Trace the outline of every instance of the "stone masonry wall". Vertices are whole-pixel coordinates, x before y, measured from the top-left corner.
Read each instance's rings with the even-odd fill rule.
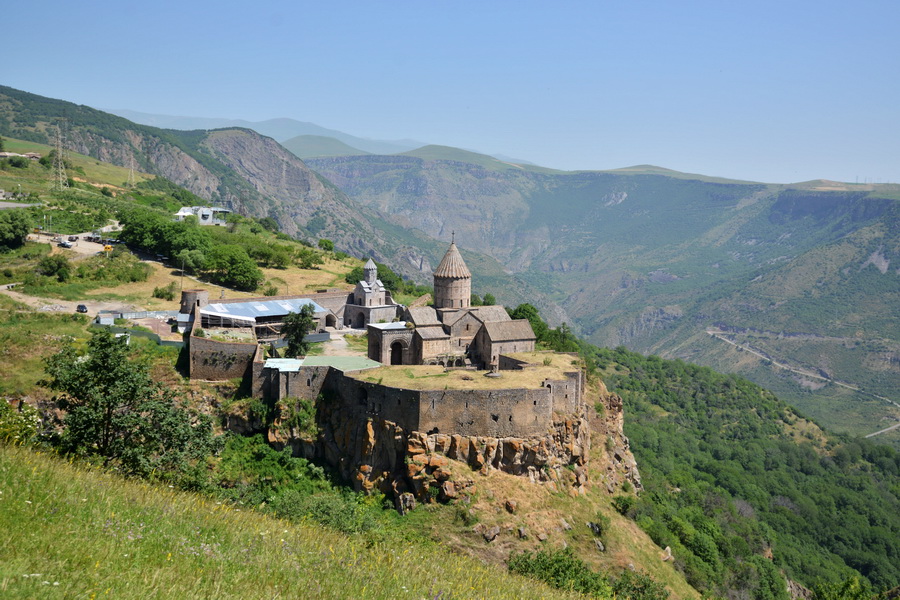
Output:
[[[214,380],[218,381],[244,377],[252,372],[251,366],[257,351],[257,343],[236,343],[215,341],[207,338],[199,338],[194,336],[194,330],[199,327],[199,322],[195,321],[190,333],[189,342],[189,373],[191,378],[196,379]]]

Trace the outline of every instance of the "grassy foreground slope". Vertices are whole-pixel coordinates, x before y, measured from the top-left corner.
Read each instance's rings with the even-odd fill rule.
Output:
[[[5,598],[105,597],[122,598],[272,598],[276,597],[367,598],[477,597],[490,598],[558,598],[575,597],[437,548],[418,546],[370,546],[312,525],[290,523],[188,494],[137,482],[125,481],[115,475],[72,465],[54,457],[22,449],[0,446],[0,595]]]

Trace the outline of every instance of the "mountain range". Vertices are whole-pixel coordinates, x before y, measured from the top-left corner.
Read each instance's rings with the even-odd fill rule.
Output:
[[[198,126],[201,130],[158,129],[85,107],[0,87],[0,135],[45,142],[52,137],[52,124],[65,116],[67,147],[124,166],[133,160],[141,169],[167,178],[210,201],[223,202],[251,216],[273,216],[286,233],[307,238],[330,237],[341,250],[387,262],[409,277],[424,281],[453,231],[475,276],[477,293],[491,292],[507,305],[531,300],[554,323],[566,322],[594,343],[675,357],[746,375],[833,429],[868,435],[900,421],[900,215],[900,186],[848,184],[824,181],[779,185],[687,174],[647,165],[609,171],[563,172],[444,146],[363,147],[366,140],[284,118],[264,122],[160,121],[166,127]],[[900,445],[896,428],[879,439]]]

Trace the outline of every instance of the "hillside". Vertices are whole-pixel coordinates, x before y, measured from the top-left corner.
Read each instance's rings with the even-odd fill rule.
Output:
[[[314,241],[323,237],[332,239],[338,249],[357,256],[371,256],[380,261],[391,259],[400,274],[424,282],[442,253],[449,231],[437,238],[398,226],[393,220],[353,201],[331,183],[310,170],[303,162],[272,139],[247,129],[229,129],[209,131],[174,131],[140,125],[101,111],[0,86],[0,136],[47,144],[52,141],[57,123],[65,119],[65,146],[70,150],[116,165],[130,166],[133,159],[136,168],[149,174],[162,176],[207,201],[221,204],[247,216],[274,218],[284,233]],[[521,301],[528,297],[538,298],[538,304],[551,312],[557,309],[526,283],[513,277],[492,257],[470,251],[472,269],[484,277],[484,281],[496,282],[516,292],[513,297]]]
[[[553,318],[567,321],[594,343],[677,357],[744,374],[765,385],[829,427],[862,435],[872,433],[900,420],[898,407],[877,396],[900,403],[900,376],[897,290],[900,282],[894,263],[900,256],[900,237],[897,230],[900,186],[843,184],[821,181],[779,186],[678,173],[646,165],[617,170],[562,173],[499,167],[461,151],[440,150],[417,156],[369,156],[310,159],[309,164],[356,200],[394,218],[398,223],[436,236],[453,229],[461,246],[488,254],[553,299],[564,310]],[[764,356],[740,350],[706,331],[726,332],[737,343]],[[900,434],[888,432],[882,438],[900,445]],[[495,289],[494,294],[503,301],[509,289]],[[803,371],[827,378],[804,377]]]
[[[117,598],[270,598],[275,596],[328,598],[465,597],[475,590],[484,598],[573,598],[578,596],[551,589],[533,580],[507,574],[477,560],[454,554],[432,544],[372,545],[310,523],[293,523],[191,494],[120,478],[111,474],[53,459],[50,455],[0,445],[0,486],[3,492],[0,522],[0,590],[5,598],[61,598],[106,595]]]
[[[237,119],[186,117],[159,115],[121,109],[114,109],[105,111],[137,123],[167,129],[187,130],[238,128],[251,129],[265,136],[271,137],[286,146],[285,142],[293,138],[303,136],[323,137],[339,141],[349,146],[362,149],[366,153],[387,154],[406,151],[425,144],[412,140],[378,140],[356,137],[337,130],[322,127],[313,123],[286,118],[271,119],[264,121],[249,121]]]
[[[644,472],[645,490],[636,496],[630,480],[616,476],[628,459],[619,397],[608,393],[599,379],[589,379],[593,441],[584,494],[571,485],[577,471],[563,468],[552,485],[537,487],[527,479],[453,464],[476,484],[469,501],[445,505],[428,503],[396,525],[392,511],[380,511],[381,500],[350,497],[324,479],[321,469],[272,450],[259,438],[233,437],[216,456],[206,456],[197,469],[159,475],[173,484],[227,501],[364,534],[362,538],[329,537],[331,530],[277,525],[294,538],[287,545],[325,551],[309,539],[313,530],[332,547],[344,547],[367,572],[360,584],[377,596],[398,583],[391,572],[370,574],[382,564],[371,548],[402,547],[475,577],[464,564],[430,554],[434,542],[491,563],[509,562],[513,552],[544,550],[554,557],[566,546],[591,567],[617,576],[631,563],[670,587],[674,598],[697,598],[694,588],[725,596],[784,597],[783,574],[806,586],[860,574],[880,587],[897,584],[898,454],[891,449],[832,436],[753,384],[691,365],[581,345],[588,369],[625,400],[624,427]],[[149,504],[141,504],[126,489],[124,499],[89,481],[64,463],[40,468],[42,478],[25,480],[35,464],[29,455],[19,460],[0,460],[0,477],[9,476],[3,487],[24,495],[2,529],[13,547],[36,548],[11,564],[23,598],[35,595],[20,573],[57,573],[62,565],[109,561],[95,578],[52,579],[73,594],[112,584],[116,573],[137,590],[154,589],[141,573],[175,561],[191,569],[158,576],[162,589],[181,589],[186,573],[207,568],[223,581],[260,581],[230,559],[229,543],[264,562],[278,561],[266,544],[250,547],[241,515],[233,522],[215,515],[239,513],[220,508],[209,518],[202,510],[213,501],[190,497],[185,504],[166,490],[156,505],[148,487],[138,488]],[[72,162],[84,162],[84,179],[67,195],[44,208],[101,221],[104,212],[122,214],[123,238],[154,253],[183,244],[242,247],[260,269],[264,284],[297,291],[342,285],[343,276],[360,261],[309,248],[264,229],[263,223],[239,218],[227,229],[172,223],[166,207],[188,193],[150,178],[133,189],[115,185],[125,170],[73,155]],[[22,289],[44,307],[63,301],[129,303],[141,308],[166,308],[175,302],[154,297],[159,289],[176,290],[181,272],[153,260],[137,261],[126,252],[76,258],[73,251],[43,244],[28,244],[1,255],[5,280],[26,281]],[[45,358],[58,350],[70,336],[84,344],[86,318],[57,310],[32,310],[3,297],[1,336],[4,344],[2,393],[51,409],[52,391],[38,385]],[[137,365],[151,365],[153,380],[190,398],[194,407],[241,431],[260,418],[260,406],[243,395],[237,382],[188,382],[180,375],[177,351],[134,338]],[[44,509],[42,535],[58,536],[55,519],[64,518],[69,544],[51,545],[24,528],[33,521],[30,503]],[[36,162],[3,171],[0,175],[36,185],[47,171]],[[239,293],[216,285],[226,274],[209,265],[194,284],[231,296]],[[325,596],[348,572],[340,560],[333,571],[316,571]],[[46,273],[41,264],[46,256],[72,258],[67,277]],[[202,530],[185,533],[181,520],[161,516],[159,505],[175,506]],[[150,523],[137,539],[109,538],[136,523]],[[311,252],[324,261],[311,270],[292,266]],[[87,512],[75,512],[71,498],[92,498]],[[251,515],[255,527],[270,532],[268,524]],[[61,468],[66,485],[48,479]],[[277,256],[290,252],[289,264],[278,266]],[[440,584],[464,581],[435,574]],[[515,582],[497,591],[521,593]],[[782,212],[804,211],[796,201]],[[597,535],[586,523],[603,523]],[[661,560],[668,545],[674,560]],[[201,546],[182,540],[200,536]],[[85,559],[83,547],[98,548]],[[483,537],[496,527],[494,542]],[[100,517],[111,526],[97,530]],[[473,585],[488,586],[484,575]]]

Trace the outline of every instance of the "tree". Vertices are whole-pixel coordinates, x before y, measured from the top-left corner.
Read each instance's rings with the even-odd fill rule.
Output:
[[[223,244],[212,248],[208,256],[206,268],[212,272],[214,280],[221,284],[234,287],[243,290],[254,290],[264,280],[264,275],[247,253],[243,247],[232,244]]]
[[[332,240],[324,238],[318,240],[318,247],[321,249],[329,252],[334,251],[334,244]]]
[[[59,283],[65,282],[69,280],[71,276],[71,265],[69,261],[65,256],[59,255],[47,255],[41,259],[35,269],[38,274],[50,277],[55,277]]]
[[[65,411],[61,441],[62,450],[77,455],[102,457],[106,465],[116,464],[129,474],[147,475],[155,471],[167,472],[181,470],[189,460],[202,458],[212,451],[214,444],[209,417],[188,411],[170,389],[152,380],[147,365],[129,360],[126,338],[116,338],[106,330],[93,333],[87,345],[87,355],[80,355],[71,343],[44,361],[47,378],[40,383],[59,393],[55,398],[56,406]]]
[[[0,151],[4,151],[5,145],[4,146],[4,141],[2,137],[0,137]]]
[[[530,304],[525,303],[519,305],[509,313],[512,319],[527,319],[530,323],[533,331],[536,337],[537,341],[545,341],[549,327],[541,318],[537,308]]]
[[[192,250],[184,249],[175,256],[176,264],[182,265],[185,270],[195,274],[204,269],[206,264],[206,258],[203,252],[199,250]]]
[[[314,314],[314,310],[312,304],[306,304],[301,307],[300,312],[293,312],[288,314],[285,318],[281,333],[287,342],[286,357],[292,357],[305,356],[309,349],[310,343],[305,340],[305,336],[315,327]]]
[[[474,293],[472,293],[470,297],[470,306],[482,306],[483,304],[481,297]]]
[[[483,304],[489,306],[496,305],[496,299],[493,294],[489,293],[488,293],[484,295],[483,300]]]
[[[14,210],[0,211],[0,250],[17,248],[23,245],[30,228],[30,223],[26,212],[23,210]]]

